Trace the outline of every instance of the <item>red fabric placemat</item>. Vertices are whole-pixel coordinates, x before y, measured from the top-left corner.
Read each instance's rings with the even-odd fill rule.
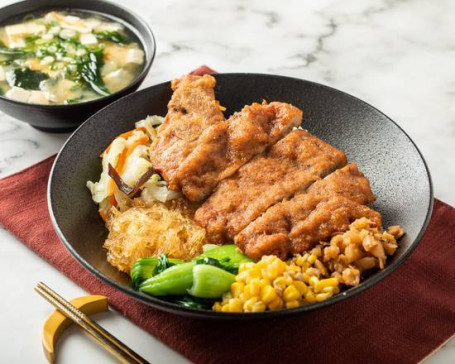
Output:
[[[132,321],[169,346],[196,363],[224,363],[241,362],[256,363],[279,362],[340,363],[414,363],[420,361],[451,337],[455,332],[455,209],[436,199],[431,222],[424,238],[414,253],[392,274],[373,287],[350,299],[303,315],[262,321],[212,321],[182,317],[156,310],[131,298],[107,285],[88,272],[69,254],[54,232],[47,209],[46,194],[48,176],[54,157],[51,157],[21,172],[0,180],[0,223],[40,256],[89,292],[108,296],[110,305]],[[154,353],[140,353],[153,362]]]

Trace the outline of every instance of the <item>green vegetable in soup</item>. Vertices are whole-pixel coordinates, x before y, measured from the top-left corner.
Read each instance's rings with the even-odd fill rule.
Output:
[[[12,56],[18,57],[23,56],[27,54],[28,53],[23,50],[19,49],[8,48],[4,43],[0,41],[0,53],[1,55]]]
[[[108,31],[110,32],[104,31],[106,32],[100,32],[94,33],[95,37],[98,39],[103,40],[110,41],[115,43],[126,44],[130,43],[130,39],[127,36],[116,31]]]
[[[110,94],[101,76],[101,68],[103,65],[103,52],[101,48],[90,52],[81,57],[78,61],[78,73],[91,89],[102,96],[106,96]]]
[[[11,87],[15,86],[30,90],[39,90],[39,86],[42,81],[47,79],[50,77],[46,74],[38,71],[34,71],[28,68],[15,68],[6,73],[6,78],[8,83]]]

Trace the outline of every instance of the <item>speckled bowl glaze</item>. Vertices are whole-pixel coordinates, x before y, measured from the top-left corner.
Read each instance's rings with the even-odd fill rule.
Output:
[[[255,74],[220,74],[215,76],[217,81],[216,95],[221,104],[227,108],[226,115],[241,109],[244,105],[263,100],[289,102],[304,110],[304,122],[302,126],[317,136],[346,152],[350,161],[355,161],[370,180],[378,200],[372,206],[383,214],[384,225],[401,224],[407,233],[399,242],[399,248],[385,269],[372,275],[358,286],[326,301],[294,309],[252,314],[227,314],[181,307],[157,298],[145,295],[131,288],[129,277],[119,272],[106,262],[106,252],[102,247],[107,232],[85,185],[87,180],[98,180],[101,169],[99,154],[117,135],[134,127],[134,122],[152,114],[166,115],[166,106],[172,94],[170,83],[160,84],[124,97],[95,114],[76,130],[63,147],[56,160],[50,177],[48,195],[50,213],[56,230],[61,240],[76,259],[95,275],[116,288],[137,299],[160,309],[184,315],[221,319],[267,318],[306,312],[345,300],[375,284],[395,270],[417,246],[428,224],[432,209],[432,187],[429,171],[418,149],[406,133],[392,120],[370,105],[341,91],[308,81],[278,76]]]
[[[0,9],[0,26],[14,19],[33,13],[48,10],[71,10],[95,13],[121,23],[137,36],[145,53],[145,62],[142,70],[128,86],[110,95],[83,103],[67,105],[51,105],[29,104],[13,100],[0,96],[0,110],[40,130],[48,132],[65,132],[72,131],[89,117],[110,103],[136,90],[140,86],[151,67],[155,55],[156,47],[153,34],[146,22],[132,12],[127,9],[112,3],[100,0],[35,0],[18,2]]]

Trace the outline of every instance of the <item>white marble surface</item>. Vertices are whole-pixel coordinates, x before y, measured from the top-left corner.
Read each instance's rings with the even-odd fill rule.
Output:
[[[436,197],[455,205],[455,69],[455,2],[451,0],[430,1],[422,0],[358,0],[233,1],[215,2],[206,0],[174,1],[122,0],[123,5],[132,8],[149,22],[157,38],[158,50],[153,67],[143,86],[149,86],[178,76],[204,63],[222,72],[250,72],[273,73],[303,78],[333,86],[359,97],[375,106],[397,121],[419,146],[430,167],[434,183]],[[73,297],[85,294],[82,290],[32,253],[7,232],[0,229],[0,249],[3,298],[0,302],[0,321],[1,363],[45,362],[41,351],[40,332],[43,321],[50,311],[50,307],[32,291],[37,280],[43,280],[67,297]],[[56,152],[68,136],[42,133],[0,112],[0,176],[6,176],[22,169]],[[178,363],[186,360],[114,312],[100,316],[100,322],[140,353],[155,363]],[[113,360],[76,329],[71,329],[59,349],[59,361],[66,363],[82,363],[86,362],[109,363]],[[455,363],[455,339],[428,359],[426,363]],[[0,0],[0,6],[8,5],[10,1]]]

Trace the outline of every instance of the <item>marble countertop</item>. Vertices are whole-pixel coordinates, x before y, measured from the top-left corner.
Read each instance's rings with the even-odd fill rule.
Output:
[[[302,78],[332,86],[352,94],[372,104],[396,121],[418,145],[430,168],[436,197],[455,206],[455,69],[454,65],[455,55],[455,2],[451,0],[430,1],[420,0],[374,0],[366,2],[357,0],[229,1],[224,2],[163,0],[159,2],[122,0],[118,2],[140,14],[151,25],[157,40],[157,54],[151,70],[142,87],[146,87],[182,75],[204,63],[221,72],[245,72],[272,73]],[[51,309],[32,289],[38,280],[43,280],[67,297],[83,296],[84,291],[33,254],[6,231],[0,228],[0,273],[3,278],[3,291],[8,293],[0,302],[0,339],[3,343],[1,357],[3,362],[44,362],[40,341],[41,325]],[[0,177],[7,176],[57,152],[69,134],[46,134],[0,112]],[[153,363],[184,363],[185,359],[168,348],[115,312],[99,315],[99,322]],[[65,343],[59,346],[59,360],[66,363],[83,363],[89,360],[99,363],[111,363],[112,359],[73,327],[67,332]],[[426,363],[455,363],[455,338],[427,359]],[[7,0],[0,0],[0,7],[12,2]]]

